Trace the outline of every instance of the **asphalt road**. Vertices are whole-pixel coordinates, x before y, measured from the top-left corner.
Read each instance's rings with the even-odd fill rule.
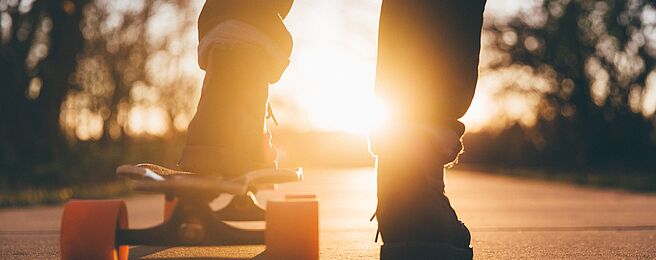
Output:
[[[656,259],[656,194],[641,194],[577,186],[559,183],[517,179],[472,172],[453,171],[447,175],[447,192],[460,216],[472,231],[475,259]],[[368,221],[375,208],[375,174],[372,168],[353,169],[307,169],[304,183],[284,185],[280,187],[280,192],[305,193],[316,193],[320,199],[321,259],[377,259],[379,245],[373,242],[377,224]],[[62,206],[50,206],[0,210],[0,259],[58,259],[58,230]],[[256,257],[265,249],[261,246],[245,247],[169,248],[138,247],[131,250],[131,259],[246,259]],[[144,227],[161,222],[162,197],[158,195],[136,195],[126,198],[131,227]],[[279,192],[259,196],[263,199],[280,196]]]

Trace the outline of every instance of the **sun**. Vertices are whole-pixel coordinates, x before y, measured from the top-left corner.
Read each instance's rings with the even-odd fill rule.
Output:
[[[315,127],[325,131],[340,131],[354,133],[367,133],[373,128],[384,123],[389,116],[386,108],[382,103],[378,101],[372,93],[347,93],[347,94],[335,91],[307,98],[308,101],[306,105],[310,119],[310,123]]]
[[[355,133],[365,133],[385,119],[388,113],[384,106],[374,97],[375,56],[364,58],[351,55],[348,49],[338,48],[315,49],[309,48],[305,49],[301,46],[298,51],[294,53],[290,67],[284,83],[294,90],[283,94],[288,97],[303,110],[312,129],[322,131],[337,131]]]
[[[354,133],[366,133],[371,129],[389,119],[391,111],[374,96],[376,72],[378,25],[380,6],[380,1],[373,1],[357,8],[343,8],[342,4],[336,4],[330,1],[296,1],[292,11],[285,21],[294,39],[294,47],[288,68],[280,81],[271,90],[274,108],[281,103],[287,103],[297,111],[289,111],[287,116],[283,108],[281,114],[293,126],[303,130],[316,131],[334,131]],[[489,106],[494,103],[485,92],[479,89],[471,109],[464,119],[470,130],[476,131],[484,128],[486,123],[494,120],[493,114],[489,112]],[[354,0],[348,5],[357,5]]]
[[[292,11],[285,21],[294,38],[294,47],[288,68],[280,82],[273,87],[271,92],[275,99],[291,103],[300,111],[305,119],[293,123],[306,122],[309,126],[300,126],[313,131],[335,131],[355,133],[365,133],[387,117],[387,112],[383,105],[377,101],[374,95],[375,70],[376,64],[378,20],[379,6],[375,5],[360,9],[344,9],[332,2],[312,1],[297,1]],[[356,19],[351,23],[344,23],[346,16]]]

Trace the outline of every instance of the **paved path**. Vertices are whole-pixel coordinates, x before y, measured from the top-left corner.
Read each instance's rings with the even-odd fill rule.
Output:
[[[638,194],[612,190],[579,187],[565,184],[535,181],[488,175],[475,172],[462,172],[454,171],[447,176],[448,193],[461,217],[472,230],[476,259],[512,259],[517,258],[540,259],[656,259],[656,195]],[[374,242],[375,224],[368,221],[375,208],[375,175],[372,168],[354,169],[306,169],[306,182],[281,186],[281,190],[292,192],[316,192],[320,198],[321,230],[321,259],[370,259],[378,257],[378,246]],[[58,230],[61,206],[0,210],[0,259],[58,259]],[[242,259],[257,256],[264,247],[250,247],[204,248],[197,249],[181,248],[162,249],[156,248],[138,248],[132,251],[133,258],[156,259]],[[159,213],[162,209],[161,197],[154,195],[139,195],[127,198],[130,223],[132,227],[145,227],[161,221]],[[263,197],[275,197],[275,193]]]

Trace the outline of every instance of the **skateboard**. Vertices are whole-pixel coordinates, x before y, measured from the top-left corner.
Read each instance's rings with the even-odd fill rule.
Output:
[[[165,194],[164,204],[163,223],[144,229],[129,229],[126,204],[119,200],[71,200],[64,206],[60,235],[61,259],[128,259],[129,246],[221,246],[244,245],[267,245],[263,256],[267,259],[318,259],[318,203],[315,195],[287,195],[284,200],[273,200],[268,202],[266,211],[260,207],[254,195],[258,190],[273,189],[279,184],[302,181],[303,175],[302,169],[266,169],[251,171],[239,177],[229,179],[220,177],[206,176],[190,172],[178,171],[152,164],[120,165],[116,171],[118,177],[132,179],[134,191]],[[226,222],[265,221],[265,229],[242,229]],[[209,204],[221,194],[235,195],[226,206],[217,210],[212,209]]]

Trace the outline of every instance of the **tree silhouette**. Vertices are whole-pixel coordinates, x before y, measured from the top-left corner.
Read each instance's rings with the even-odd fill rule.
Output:
[[[23,170],[23,166],[52,160],[65,144],[62,132],[59,127],[59,113],[61,104],[69,88],[69,79],[76,69],[75,57],[83,47],[83,38],[79,26],[82,16],[82,11],[90,1],[80,0],[76,1],[2,1],[2,9],[2,47],[0,61],[0,82],[4,85],[0,89],[0,116],[3,121],[0,127],[0,140],[2,140],[2,174]]]
[[[2,37],[0,63],[0,116],[3,121],[0,125],[0,180],[28,183],[36,179],[53,180],[61,174],[63,180],[68,173],[48,168],[74,159],[69,155],[80,141],[125,142],[127,137],[129,112],[135,107],[159,109],[162,123],[171,126],[177,121],[184,123],[193,109],[194,98],[188,98],[197,94],[198,78],[189,71],[199,71],[193,64],[193,52],[181,51],[190,47],[187,42],[196,38],[194,29],[196,6],[188,1],[118,1],[96,0],[61,0],[41,1],[22,0],[18,1],[0,1],[0,33]],[[182,63],[191,58],[192,62]]]
[[[540,98],[537,108],[537,123],[524,126],[524,131],[533,142],[546,164],[563,166],[592,167],[599,165],[619,164],[624,165],[652,163],[656,136],[653,129],[656,119],[651,104],[656,97],[656,72],[654,65],[656,54],[656,7],[653,1],[632,0],[626,1],[544,0],[539,5],[507,21],[493,21],[486,24],[485,38],[492,43],[490,51],[499,54],[487,64],[489,70],[498,71],[511,69],[518,73],[523,73],[547,83],[546,87],[535,83],[521,84],[508,83],[500,95],[521,93],[526,97],[537,94]]]
[[[69,135],[84,140],[99,140],[107,142],[124,138],[130,129],[127,120],[130,109],[138,106],[146,109],[155,107],[166,114],[159,123],[170,125],[177,116],[189,116],[195,100],[189,97],[196,95],[200,82],[182,62],[186,59],[195,69],[193,56],[194,43],[190,44],[189,39],[195,40],[195,33],[196,13],[195,6],[186,1],[152,1],[119,3],[98,1],[87,8],[85,18],[80,25],[85,35],[85,47],[78,60],[79,66],[74,76],[75,87],[64,102],[63,124]],[[102,125],[102,130],[93,132],[89,126],[95,120],[96,128]],[[88,111],[88,117],[79,114],[79,111]]]

